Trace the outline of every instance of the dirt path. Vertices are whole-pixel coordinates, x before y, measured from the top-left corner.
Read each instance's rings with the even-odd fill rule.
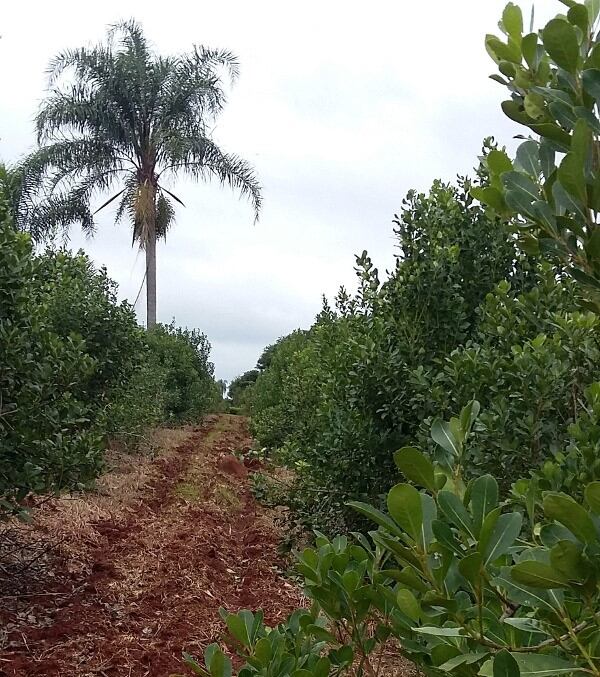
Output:
[[[223,628],[217,613],[220,605],[232,610],[262,607],[270,623],[281,621],[300,601],[298,591],[281,576],[277,544],[279,535],[265,510],[256,504],[250,493],[246,465],[237,461],[233,453],[248,451],[251,442],[244,418],[223,415],[209,418],[200,428],[183,431],[173,448],[162,449],[155,460],[140,460],[113,473],[100,498],[61,499],[42,509],[37,528],[62,543],[56,555],[50,556],[28,589],[0,597],[0,620],[3,630],[0,674],[9,677],[36,675],[131,677],[162,677],[185,672],[181,662],[182,649],[198,656],[207,644],[218,639]]]

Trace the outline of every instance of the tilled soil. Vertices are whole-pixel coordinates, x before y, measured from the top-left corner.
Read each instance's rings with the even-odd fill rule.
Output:
[[[267,511],[256,503],[249,490],[248,467],[253,465],[244,455],[251,446],[245,418],[223,415],[209,417],[201,427],[190,430],[176,448],[148,463],[147,477],[115,511],[101,512],[102,519],[80,518],[85,522],[75,543],[52,552],[34,581],[15,581],[10,595],[0,595],[0,647],[0,675],[10,677],[37,675],[132,677],[167,677],[174,673],[187,674],[181,660],[182,650],[199,656],[206,645],[220,639],[223,628],[217,609],[263,608],[267,622],[277,623],[302,602],[299,591],[282,576],[277,546],[280,536]],[[68,513],[60,499],[41,508],[43,515],[54,514],[53,539],[68,527]]]

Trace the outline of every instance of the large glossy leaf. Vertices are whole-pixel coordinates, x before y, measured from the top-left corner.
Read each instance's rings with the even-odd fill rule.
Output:
[[[564,157],[558,168],[558,179],[567,192],[578,201],[585,204],[587,197],[583,160],[575,154],[571,152]]]
[[[447,672],[451,672],[458,667],[462,665],[470,665],[484,659],[490,652],[478,652],[476,653],[462,653],[447,661],[438,667],[438,669]]]
[[[484,566],[487,566],[498,558],[507,553],[509,549],[514,543],[520,533],[522,525],[522,515],[519,513],[506,513],[499,517],[489,540],[483,553],[484,559]]]
[[[554,198],[557,208],[557,214],[564,213],[565,210],[572,214],[577,219],[584,223],[588,220],[582,205],[577,199],[572,196],[563,188],[562,184],[557,181],[552,186],[553,199]]]
[[[451,430],[450,424],[438,418],[433,421],[431,428],[431,437],[441,447],[454,456],[459,456],[460,452],[460,446],[459,442],[455,437]]]
[[[474,423],[479,415],[480,409],[480,403],[476,400],[471,400],[461,411],[459,421],[463,436],[466,436],[471,430]]]
[[[550,654],[518,653],[513,652],[512,655],[518,666],[521,677],[551,677],[556,675],[567,674],[577,671],[576,666],[571,662]],[[488,660],[482,667],[478,674],[482,677],[494,677],[493,665],[492,660]]]
[[[441,511],[451,523],[473,539],[475,539],[475,534],[473,524],[471,518],[459,497],[453,493],[448,491],[441,491],[438,495],[438,505]]]
[[[495,656],[493,660],[493,677],[520,677],[520,669],[514,657],[506,650],[500,650]]]
[[[596,101],[600,101],[600,69],[595,68],[584,70],[582,74],[582,81],[584,88],[589,95],[593,97]]]
[[[473,482],[471,492],[471,506],[475,533],[478,537],[484,519],[489,512],[498,506],[498,485],[496,480],[489,474],[478,478]]]
[[[496,62],[505,61],[517,64],[520,64],[522,59],[520,50],[518,46],[515,42],[510,40],[506,43],[502,42],[500,39],[493,35],[487,35],[485,41],[485,45],[488,52]]]
[[[486,160],[489,171],[494,175],[499,176],[505,172],[513,170],[513,163],[505,152],[494,149],[487,155]]]
[[[526,175],[521,172],[512,171],[502,174],[502,182],[507,192],[515,193],[522,200],[524,204],[528,205],[540,199],[539,187]]]
[[[384,527],[388,531],[393,534],[401,537],[403,534],[394,521],[389,517],[369,504],[358,501],[351,501],[346,504],[370,519],[380,526]]]
[[[552,567],[544,563],[532,560],[528,560],[519,563],[512,567],[511,571],[511,575],[514,580],[530,587],[546,589],[569,587],[569,583],[566,577]]]
[[[567,17],[570,23],[579,28],[586,35],[589,31],[589,17],[588,12],[585,6],[580,4],[577,4],[570,8],[567,14]]]
[[[397,594],[397,604],[401,611],[413,621],[417,622],[421,615],[421,608],[419,603],[411,591],[404,589],[400,589]]]
[[[482,557],[479,552],[475,552],[459,561],[459,571],[471,584],[475,588],[479,588],[480,586],[482,567]]]
[[[498,189],[491,186],[487,186],[483,187],[473,187],[470,191],[472,196],[477,200],[483,204],[493,208],[495,210],[500,213],[506,210],[506,204],[502,194]]]
[[[434,474],[434,468],[432,462],[422,452],[415,448],[411,447],[405,447],[394,453],[394,460],[397,466],[406,478],[430,491],[435,492],[436,488]]]
[[[589,21],[590,25],[593,25],[596,21],[600,13],[600,0],[585,0],[584,3],[588,11]]]
[[[509,1],[504,10],[502,16],[502,23],[507,33],[515,40],[520,41],[523,31],[523,17],[520,7]]]
[[[585,489],[585,499],[587,503],[595,514],[600,515],[600,481],[596,481],[588,484]]]
[[[460,556],[464,555],[464,551],[459,542],[455,537],[453,532],[449,525],[440,520],[434,520],[432,526],[433,534],[439,543],[452,552]]]
[[[557,493],[549,493],[544,497],[543,504],[544,513],[549,520],[555,520],[564,526],[576,536],[580,540],[585,543],[594,543],[597,539],[596,529],[593,522],[588,512],[574,500],[565,494]]]
[[[555,544],[552,548],[550,554],[550,560],[553,568],[561,573],[569,580],[583,581],[589,572],[581,556],[581,548],[574,542],[567,540],[563,540]]]
[[[421,634],[434,636],[439,637],[460,637],[464,635],[462,628],[456,627],[450,628],[446,627],[426,626],[421,627],[417,627],[413,628],[413,631]]]
[[[418,542],[423,522],[423,513],[421,499],[420,495],[416,488],[411,485],[405,484],[397,484],[388,492],[387,501],[388,510],[393,519],[416,541]]]
[[[493,585],[504,590],[511,601],[531,608],[535,610],[542,609],[549,611],[555,611],[555,607],[545,590],[533,589],[523,584],[513,580],[510,574],[510,569],[507,567],[502,569],[501,574],[492,580]]]
[[[557,18],[550,21],[542,31],[542,41],[549,55],[558,66],[572,73],[576,72],[579,59],[579,48],[576,31],[569,23],[562,19]]]
[[[539,156],[539,144],[535,141],[531,140],[527,140],[518,147],[516,158],[519,165],[527,174],[537,179],[537,178],[541,172],[541,168]]]
[[[561,126],[571,130],[574,128],[577,123],[578,117],[571,104],[566,104],[562,102],[552,102],[549,106],[550,112],[554,118]]]

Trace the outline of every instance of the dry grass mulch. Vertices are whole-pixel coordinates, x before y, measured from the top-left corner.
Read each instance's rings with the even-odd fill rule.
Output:
[[[132,456],[114,451],[108,459],[112,469],[100,479],[96,492],[51,500],[34,511],[34,527],[10,526],[23,542],[41,553],[26,571],[0,570],[0,676],[13,677],[36,675],[163,677],[183,671],[181,660],[182,649],[199,655],[208,643],[218,640],[223,629],[218,613],[220,605],[233,612],[243,608],[263,608],[267,622],[277,623],[302,602],[301,593],[282,576],[277,545],[281,537],[265,509],[259,506],[250,494],[245,464],[235,458],[251,447],[245,418],[223,415],[208,417],[200,427],[156,431],[154,443],[159,452],[154,456]]]

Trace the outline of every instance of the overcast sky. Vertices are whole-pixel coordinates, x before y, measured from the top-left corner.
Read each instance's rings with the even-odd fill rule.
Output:
[[[322,293],[332,298],[340,284],[354,287],[354,255],[366,248],[382,271],[393,266],[394,244],[391,222],[409,188],[425,190],[436,177],[448,180],[472,170],[484,136],[492,134],[505,145],[518,130],[500,112],[503,89],[487,77],[495,70],[483,46],[484,34],[495,31],[505,0],[430,0],[426,2],[310,0],[294,3],[272,0],[203,2],[128,0],[30,2],[5,2],[0,20],[0,159],[11,163],[34,146],[32,118],[45,91],[44,71],[50,58],[62,49],[101,41],[107,25],[121,19],[136,17],[159,52],[170,53],[188,50],[193,43],[228,48],[239,56],[242,72],[215,130],[215,138],[225,150],[237,153],[254,164],[264,190],[264,209],[259,223],[254,227],[250,205],[220,186],[186,183],[176,188],[188,208],[179,210],[175,226],[158,249],[158,320],[202,329],[211,339],[217,376],[228,379],[253,366],[263,347],[298,327],[308,327],[320,308]],[[115,226],[108,210],[93,241],[72,230],[71,246],[84,248],[120,284],[120,296],[134,301],[144,275],[144,257],[132,247],[127,225]],[[561,4],[544,2],[544,11],[560,10]],[[142,293],[137,308],[143,321],[145,298]]]

